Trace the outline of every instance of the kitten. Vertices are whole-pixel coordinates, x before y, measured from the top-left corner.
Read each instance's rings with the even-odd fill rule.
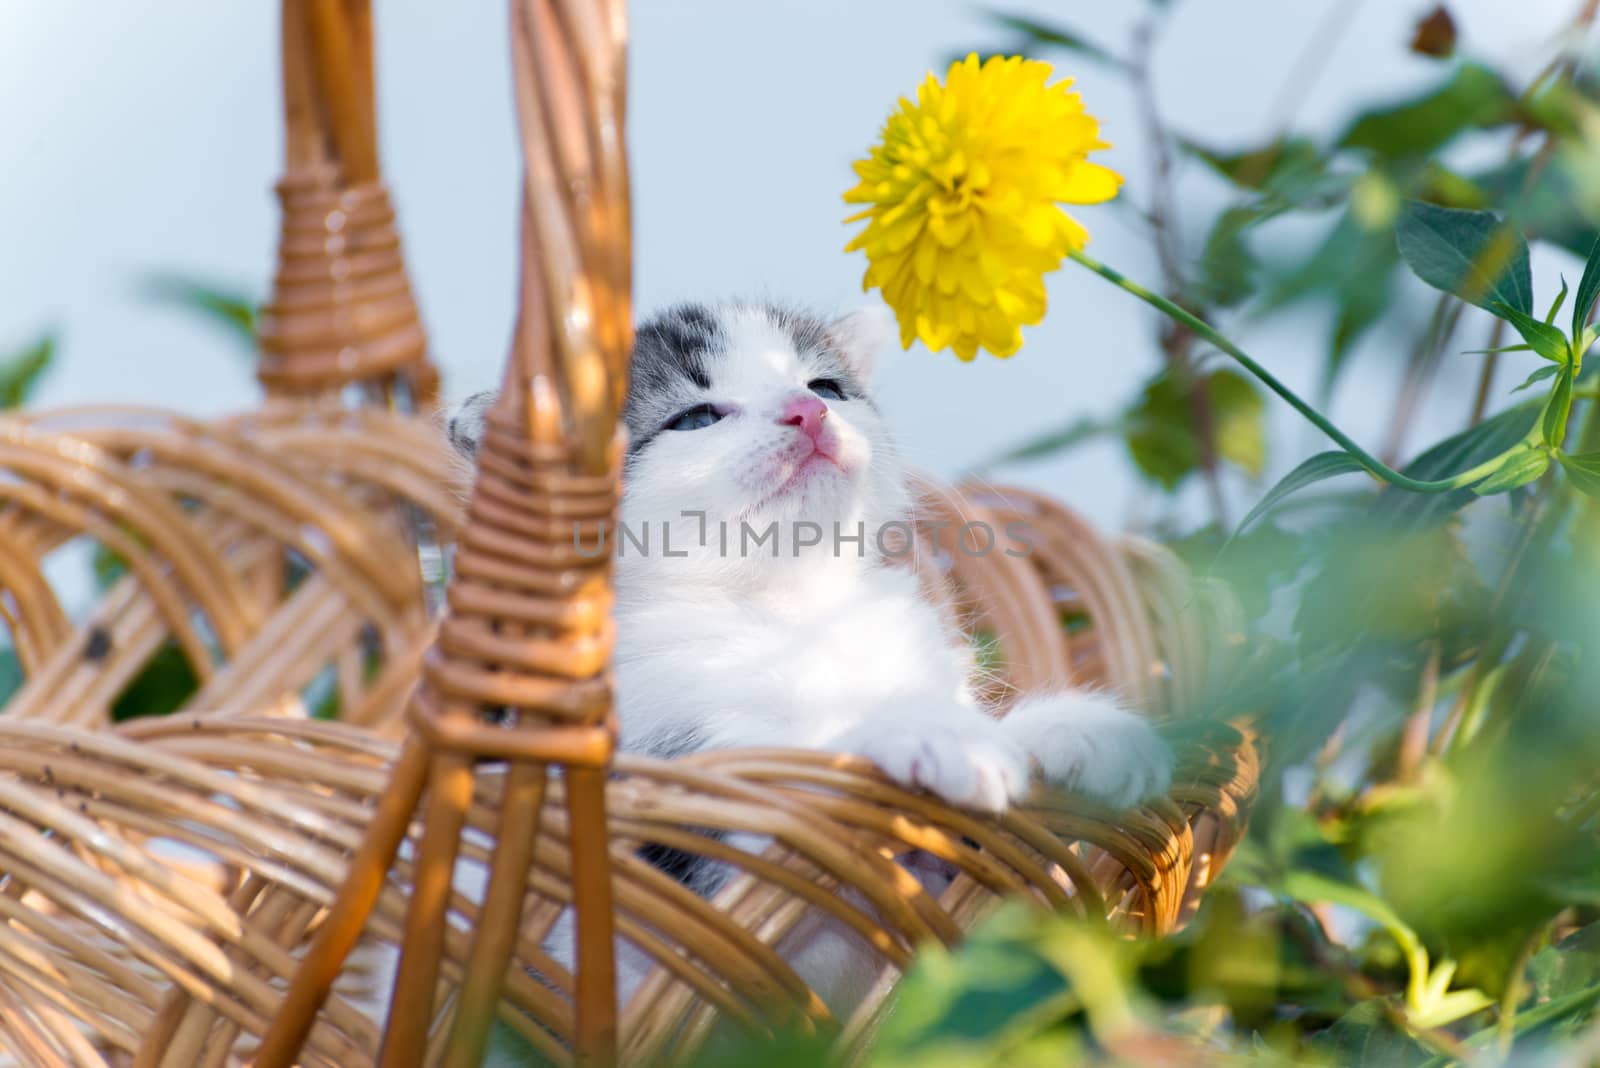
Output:
[[[1171,756],[1149,723],[1105,693],[1070,691],[1026,697],[1003,719],[993,718],[974,697],[970,648],[948,616],[924,596],[912,568],[889,561],[877,535],[886,524],[914,519],[907,475],[868,385],[875,357],[893,336],[883,314],[875,309],[833,320],[759,304],[675,306],[644,323],[637,332],[624,417],[629,435],[620,526],[605,547],[616,554],[615,673],[621,749],[663,757],[741,745],[804,747],[865,755],[894,780],[972,810],[997,813],[1027,795],[1034,763],[1043,779],[1123,807],[1166,790]],[[836,982],[843,949],[809,951],[795,967],[845,1001],[861,981]],[[470,398],[450,421],[449,438],[466,454],[474,451],[492,393]],[[708,876],[681,868],[675,872],[706,892]],[[658,852],[653,858],[670,869],[682,860]]]

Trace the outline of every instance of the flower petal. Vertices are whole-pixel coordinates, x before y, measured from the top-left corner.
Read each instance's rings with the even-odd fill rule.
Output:
[[[1108,168],[1085,160],[1077,163],[1071,170],[1059,199],[1078,204],[1091,204],[1104,202],[1116,197],[1122,182],[1121,176]]]

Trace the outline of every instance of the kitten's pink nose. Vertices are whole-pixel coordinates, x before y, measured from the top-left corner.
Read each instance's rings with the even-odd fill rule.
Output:
[[[815,395],[807,394],[799,394],[790,399],[785,406],[779,424],[797,426],[814,441],[820,437],[828,410],[826,403]]]

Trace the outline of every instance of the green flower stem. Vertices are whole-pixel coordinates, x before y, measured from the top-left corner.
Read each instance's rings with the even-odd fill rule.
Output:
[[[1435,480],[1416,480],[1396,471],[1367,452],[1257,362],[1204,321],[1166,298],[1145,288],[1114,269],[1079,251],[1068,253],[1076,262],[1180,323],[1231,357],[1322,431],[1375,477],[1392,485],[1415,492],[1440,493],[1469,487],[1497,471],[1511,455],[1522,450],[1528,440],[1536,440],[1536,431],[1530,433],[1529,439],[1480,464],[1447,479]]]

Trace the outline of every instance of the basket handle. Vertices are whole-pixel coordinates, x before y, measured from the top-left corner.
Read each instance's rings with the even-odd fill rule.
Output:
[[[379,172],[375,115],[373,49],[370,0],[282,0],[282,64],[285,125],[285,170],[277,189],[282,211],[277,273],[257,331],[261,350],[257,376],[270,396],[338,396],[354,385],[356,402],[410,410],[431,408],[437,399],[438,375],[427,356],[427,342],[406,272],[392,206]]]
[[[604,785],[615,739],[608,665],[612,642],[610,558],[580,551],[615,514],[623,443],[619,421],[632,339],[630,231],[624,135],[625,25],[623,0],[510,0],[518,122],[527,166],[520,204],[522,249],[519,304],[503,388],[485,420],[477,474],[448,592],[449,608],[408,709],[410,731],[374,819],[256,1057],[262,1068],[284,1068],[295,1058],[339,967],[359,935],[399,846],[420,807],[424,827],[380,1063],[385,1068],[416,1066],[428,1045],[452,876],[478,761],[508,761],[490,877],[443,1061],[450,1066],[477,1064],[516,939],[550,766],[560,766],[568,818],[577,939],[574,1052],[580,1065],[611,1063],[617,1050],[610,851]],[[484,722],[487,708],[504,709],[506,722]],[[330,6],[341,0],[289,0]]]
[[[522,0],[512,3],[511,33],[517,112],[526,168],[522,200],[520,299],[507,377],[499,402],[507,422],[517,422],[537,447],[575,445],[578,473],[605,476],[614,464],[618,417],[625,390],[632,335],[630,210],[624,138],[626,72],[624,7],[619,0]]]

